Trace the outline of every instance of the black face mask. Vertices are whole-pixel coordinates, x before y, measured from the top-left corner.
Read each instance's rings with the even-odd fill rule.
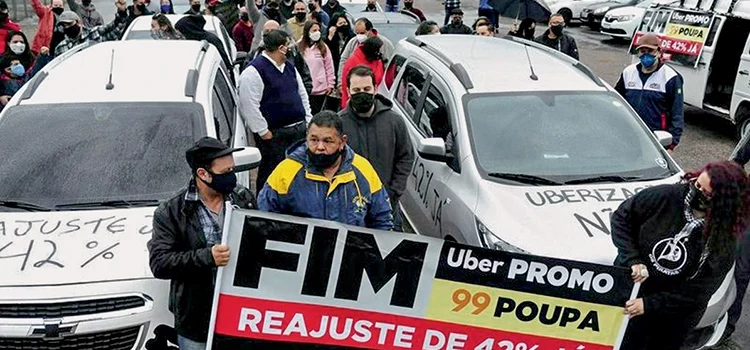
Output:
[[[245,13],[241,14],[240,17],[241,21],[246,22],[250,21],[249,20],[249,14]]]
[[[195,5],[191,5],[191,9],[195,12],[199,12],[201,7],[201,5],[199,4],[193,4]]]
[[[9,17],[9,14],[7,13],[0,12],[0,23],[7,21]]]
[[[52,8],[52,12],[59,16],[61,14],[64,12],[64,8],[60,7],[55,7],[57,8]]]
[[[463,22],[462,19],[453,19],[451,23],[455,26],[459,26],[462,25]]]
[[[692,209],[705,212],[709,208],[710,204],[710,199],[700,190],[696,187],[695,183],[690,183],[690,190],[692,193],[692,198],[689,204]]]
[[[207,170],[207,171],[212,177],[212,181],[213,182],[209,183],[201,179],[204,183],[217,192],[224,195],[227,195],[233,192],[234,188],[236,187],[237,179],[235,173],[231,172],[223,174],[215,174]]]
[[[307,153],[310,164],[315,168],[320,170],[324,170],[329,168],[335,164],[339,157],[343,155],[345,149],[343,149],[338,152],[329,155],[327,154],[316,154],[308,148]]]
[[[351,95],[349,103],[351,107],[355,112],[360,114],[369,112],[372,107],[373,107],[374,103],[374,99],[375,95],[370,93],[365,92],[356,93]]]
[[[144,4],[140,4],[135,7],[137,8],[139,12],[144,13],[146,12],[146,5]]]
[[[91,0],[82,0],[82,5],[87,7],[91,4]]]
[[[413,7],[413,3],[411,2],[404,2],[404,7],[408,9],[412,8]]]
[[[310,3],[309,5],[308,3],[308,8],[310,12],[314,12],[315,11],[315,7],[314,4]]]
[[[266,15],[270,18],[277,18],[279,15],[279,9],[274,7],[275,8],[269,8],[268,6],[265,10]]]
[[[328,1],[327,4],[330,8],[334,8],[337,7],[338,3],[337,1]]]
[[[350,28],[351,27],[347,24],[342,25],[336,27],[339,29],[336,31],[343,34],[344,33],[348,33]]]
[[[535,29],[531,28],[530,29],[526,29],[523,34],[524,38],[530,39],[534,37],[534,35]]]
[[[554,25],[550,27],[550,31],[556,36],[561,36],[563,32],[563,25]]]
[[[73,39],[78,37],[80,33],[80,26],[76,24],[64,29],[64,34],[69,38]]]
[[[306,13],[304,12],[299,12],[295,13],[295,18],[296,18],[298,22],[304,21],[305,17],[306,17]]]

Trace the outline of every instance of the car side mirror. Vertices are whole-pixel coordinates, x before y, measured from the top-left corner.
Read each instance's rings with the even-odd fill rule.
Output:
[[[262,159],[261,154],[258,148],[252,147],[244,147],[242,150],[232,153],[235,164],[235,173],[247,171],[258,167]]]
[[[237,52],[236,57],[234,63],[235,67],[237,65],[242,65],[246,60],[249,55],[247,52]]]
[[[420,141],[417,147],[417,152],[419,156],[426,160],[441,162],[446,162],[450,161],[453,157],[447,154],[446,149],[445,141],[441,138],[428,138],[420,140]]]
[[[657,129],[654,133],[660,144],[664,147],[669,147],[673,142],[673,138],[672,134],[666,131],[658,130]]]

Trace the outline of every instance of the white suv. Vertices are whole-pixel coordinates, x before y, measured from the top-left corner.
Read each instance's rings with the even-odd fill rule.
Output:
[[[0,180],[0,289],[0,349],[95,349],[124,350],[141,349],[159,325],[171,325],[174,319],[167,309],[169,282],[155,279],[150,272],[146,242],[150,239],[153,213],[159,202],[170,198],[188,183],[190,172],[185,160],[185,151],[201,136],[212,136],[236,147],[248,146],[245,128],[236,110],[236,96],[218,51],[206,42],[190,41],[117,41],[77,47],[52,61],[16,94],[0,115]],[[235,153],[235,160],[246,169],[260,161],[260,154],[254,147]],[[142,57],[159,57],[170,64],[161,65],[158,74],[143,74]],[[246,174],[239,174],[240,182],[247,186],[250,180]]]
[[[399,42],[387,68],[380,92],[393,100],[395,110],[406,120],[417,156],[400,203],[405,218],[416,233],[490,248],[611,265],[618,253],[611,240],[609,217],[622,201],[646,187],[679,181],[682,173],[661,145],[671,144],[672,136],[665,132],[652,133],[622,97],[581,63],[557,51],[529,41],[471,36],[440,35],[413,37]],[[734,297],[733,279],[730,274],[709,304],[699,333],[716,341],[723,331],[726,311]]]

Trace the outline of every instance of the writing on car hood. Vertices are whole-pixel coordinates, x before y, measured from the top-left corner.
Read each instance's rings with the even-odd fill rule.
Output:
[[[0,213],[0,286],[37,286],[96,282],[143,278],[153,278],[149,266],[147,243],[152,234],[153,207],[104,210],[14,213]]]

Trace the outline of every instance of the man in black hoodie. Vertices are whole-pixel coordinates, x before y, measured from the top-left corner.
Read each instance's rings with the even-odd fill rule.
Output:
[[[534,39],[534,41],[566,54],[571,57],[577,60],[579,59],[579,55],[576,42],[574,38],[564,33],[563,30],[565,23],[563,16],[559,14],[553,14],[549,20],[549,28],[541,35]]]
[[[229,58],[221,40],[215,34],[205,31],[204,28],[206,21],[202,15],[189,15],[182,18],[175,23],[174,27],[184,35],[187,40],[196,40],[198,41],[205,40],[212,44],[219,52],[229,72],[228,72],[233,82],[234,81],[233,70],[233,63]]]
[[[413,148],[406,125],[402,118],[392,110],[392,102],[383,96],[376,93],[374,72],[367,66],[361,65],[352,69],[346,78],[349,91],[351,97],[345,109],[339,112],[343,122],[344,134],[348,136],[348,145],[356,152],[371,162],[385,186],[392,206],[394,221],[394,231],[401,231],[401,220],[398,209],[399,200],[404,191],[414,160]]]
[[[325,6],[323,6],[323,11],[324,11],[330,16],[328,17],[333,17],[333,15],[337,13],[341,13],[342,14],[347,12],[345,8],[341,5],[340,4],[338,0],[328,0]]]

